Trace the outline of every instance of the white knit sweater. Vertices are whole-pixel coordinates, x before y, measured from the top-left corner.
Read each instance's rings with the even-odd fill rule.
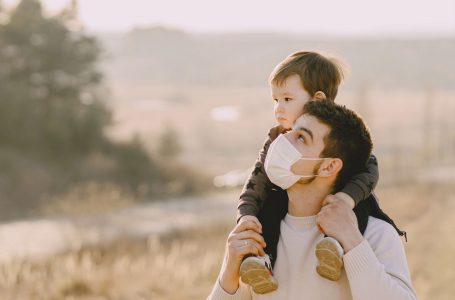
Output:
[[[278,245],[277,259],[274,270],[274,275],[280,287],[274,292],[262,295],[255,294],[250,287],[241,282],[240,287],[234,295],[225,292],[217,281],[208,299],[212,300],[249,299],[287,299],[330,300],[335,299],[374,300],[396,300],[417,299],[413,289],[402,243],[395,229],[389,224],[381,220],[371,217],[364,235],[364,241],[344,255],[344,269],[340,280],[335,283],[319,276],[316,271],[317,261],[314,251],[316,244],[323,238],[323,234],[316,227],[316,216],[304,217],[293,217],[288,214],[281,223],[281,233]]]

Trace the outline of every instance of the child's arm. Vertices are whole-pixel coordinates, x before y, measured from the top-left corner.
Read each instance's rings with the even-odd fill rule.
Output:
[[[366,165],[365,171],[354,176],[339,193],[334,195],[345,201],[353,208],[355,206],[361,201],[367,198],[372,192],[375,188],[378,182],[379,178],[378,164],[375,156],[371,155]]]
[[[248,178],[241,193],[237,212],[237,221],[239,221],[241,217],[249,215],[252,216],[257,216],[265,198],[271,189],[272,184],[266,174],[264,168],[264,164],[268,149],[273,140],[280,134],[281,128],[277,126],[272,128],[269,132],[268,137],[263,146],[262,150],[260,151],[259,156],[255,163],[254,169]]]

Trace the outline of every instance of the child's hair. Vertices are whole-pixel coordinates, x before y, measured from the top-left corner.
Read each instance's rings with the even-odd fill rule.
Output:
[[[345,186],[349,179],[356,174],[360,173],[364,169],[368,159],[370,157],[373,145],[368,127],[364,122],[362,118],[353,111],[332,101],[326,100],[319,101],[310,101],[305,104],[303,112],[317,118],[321,123],[326,124],[331,130],[324,138],[325,147],[319,156],[324,157],[340,158],[343,162],[343,166],[337,177],[333,188],[333,192],[338,192],[341,188]]]
[[[333,56],[324,55],[318,52],[304,51],[300,51],[292,54],[285,58],[282,62],[278,64],[272,72],[269,78],[269,83],[277,85],[282,85],[289,76],[296,75],[300,77],[304,89],[312,96],[318,91],[324,92],[327,98],[327,99],[334,100],[337,94],[339,85],[344,78],[345,72],[345,63]]]

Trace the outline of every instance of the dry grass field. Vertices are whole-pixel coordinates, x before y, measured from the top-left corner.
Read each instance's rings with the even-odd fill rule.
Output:
[[[107,245],[96,247],[85,247],[79,250],[67,252],[43,259],[15,261],[0,267],[0,294],[2,300],[61,300],[65,299],[92,300],[110,299],[114,300],[177,299],[202,299],[209,291],[218,271],[222,255],[225,234],[231,226],[217,225],[212,227],[162,239],[130,240],[119,240]]]
[[[0,293],[2,300],[115,300],[159,299],[166,300],[189,299],[203,299],[207,296],[218,273],[224,249],[225,237],[234,223],[222,223],[177,233],[161,238],[151,237],[139,240],[124,239],[102,246],[84,247],[76,251],[71,251],[38,260],[21,260],[2,265],[0,269]],[[455,224],[452,217],[455,213],[455,185],[407,185],[406,186],[381,188],[378,192],[382,205],[408,233],[408,241],[405,245],[412,277],[419,299],[428,300],[446,300],[453,299],[455,274],[455,239]]]

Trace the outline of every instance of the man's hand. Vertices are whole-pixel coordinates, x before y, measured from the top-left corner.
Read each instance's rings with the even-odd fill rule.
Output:
[[[249,218],[242,217],[237,225],[229,235],[226,247],[226,257],[220,277],[220,285],[225,291],[231,294],[235,293],[237,291],[239,282],[239,277],[240,266],[244,256],[250,254],[263,256],[265,253],[263,249],[266,245],[264,240],[261,234],[262,230],[259,221],[257,223]]]
[[[249,215],[245,215],[240,218],[239,223],[242,221],[251,221],[256,224],[259,229],[259,233],[262,233],[262,225],[256,216]]]
[[[334,238],[340,242],[344,249],[345,253],[352,249],[363,241],[363,237],[358,228],[357,218],[351,208],[342,200],[332,195],[328,195],[323,201],[321,210],[317,216],[317,223],[319,227],[326,235]]]

